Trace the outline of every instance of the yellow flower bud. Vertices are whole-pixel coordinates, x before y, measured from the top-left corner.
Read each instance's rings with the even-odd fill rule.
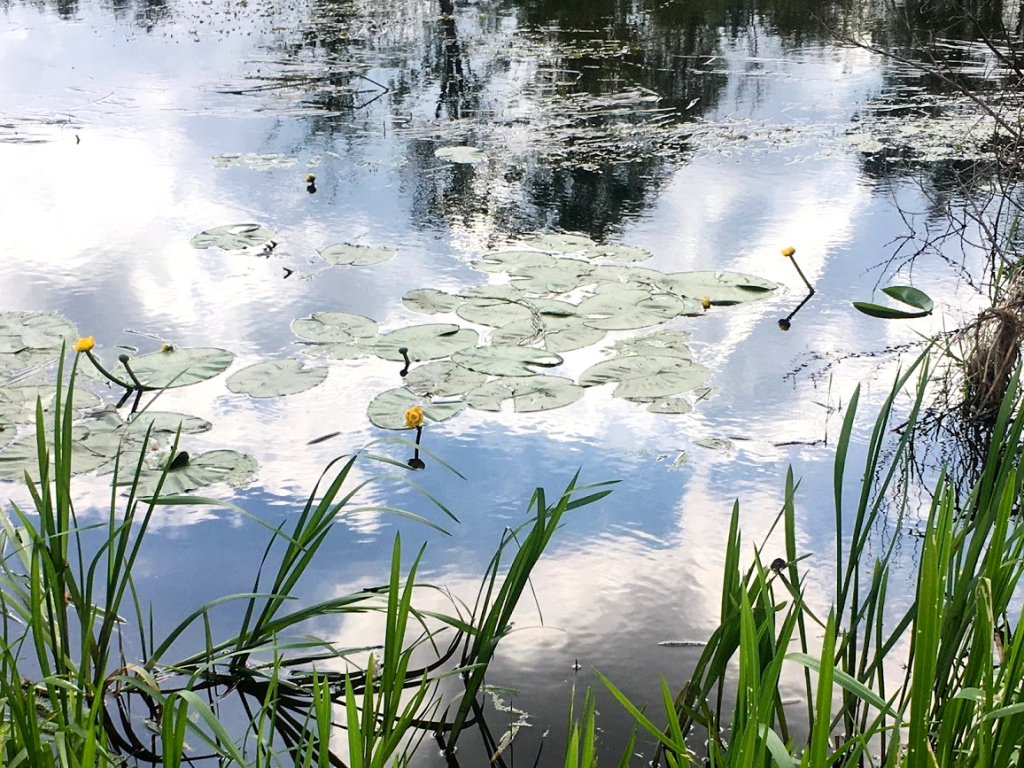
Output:
[[[706,296],[702,298],[701,303],[704,310],[708,310],[711,306],[711,302],[709,297]]]
[[[174,346],[170,343],[165,342],[161,346],[161,352],[169,352],[174,350]]]
[[[315,183],[316,177],[314,174],[311,173],[306,176],[306,182],[307,184],[311,184]]]
[[[73,347],[74,352],[87,352],[93,349],[95,345],[95,341],[93,336],[89,336],[80,338]]]
[[[783,248],[781,252],[784,257],[792,257],[795,253],[796,249],[792,246],[788,246]]]
[[[422,426],[424,417],[422,409],[420,406],[415,406],[408,409],[405,414],[405,422],[406,428],[418,428]]]

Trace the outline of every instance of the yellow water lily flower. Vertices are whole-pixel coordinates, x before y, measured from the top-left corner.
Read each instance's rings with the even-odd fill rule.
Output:
[[[174,346],[170,343],[165,342],[161,346],[161,352],[169,352],[174,350]]]
[[[419,406],[415,406],[408,409],[405,414],[405,424],[407,428],[418,428],[422,426],[424,417],[422,408]]]
[[[702,298],[701,303],[704,310],[708,310],[711,306],[711,302],[709,297],[706,296]]]
[[[86,337],[83,337],[78,340],[73,347],[74,352],[87,352],[93,349],[95,345],[95,340],[93,336]]]
[[[791,257],[795,254],[796,250],[793,246],[788,246],[783,248],[781,252],[784,257]]]

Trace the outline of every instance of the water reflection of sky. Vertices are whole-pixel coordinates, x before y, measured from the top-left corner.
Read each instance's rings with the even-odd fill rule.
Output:
[[[896,356],[846,357],[883,350],[940,327],[944,317],[911,325],[875,321],[851,311],[850,301],[870,297],[895,239],[907,231],[892,202],[919,203],[913,188],[866,178],[859,158],[841,148],[847,121],[881,86],[877,61],[861,50],[786,42],[768,33],[710,36],[714,64],[686,79],[712,81],[687,150],[627,168],[572,172],[539,162],[529,120],[551,108],[548,90],[538,87],[540,45],[502,61],[499,52],[516,40],[516,9],[503,5],[459,9],[460,51],[480,90],[461,124],[436,116],[444,85],[428,33],[439,22],[433,8],[413,3],[393,7],[387,34],[374,39],[366,75],[395,91],[362,110],[326,117],[294,103],[294,95],[247,97],[217,92],[286,59],[288,34],[259,18],[219,20],[213,33],[197,27],[202,10],[179,14],[150,32],[89,3],[63,22],[49,10],[11,4],[0,17],[0,111],[41,143],[1,142],[0,309],[59,310],[105,345],[155,345],[135,330],[181,345],[220,345],[237,353],[236,366],[295,352],[289,321],[322,309],[367,314],[388,330],[424,320],[400,306],[402,293],[419,286],[450,288],[487,282],[466,264],[483,250],[523,230],[580,226],[592,209],[595,233],[652,251],[650,266],[662,270],[721,269],[754,273],[783,284],[770,299],[671,323],[692,331],[695,358],[711,370],[712,395],[687,416],[656,416],[598,390],[565,409],[534,415],[467,413],[427,432],[424,443],[467,476],[463,481],[434,465],[416,477],[459,515],[457,526],[410,489],[393,486],[368,492],[365,503],[403,506],[448,528],[449,537],[375,513],[343,522],[305,581],[308,599],[383,580],[394,531],[411,542],[430,541],[424,572],[461,595],[471,594],[505,526],[521,521],[533,486],[557,492],[579,468],[583,481],[621,480],[609,500],[571,513],[534,581],[549,629],[517,633],[506,642],[492,681],[519,685],[531,711],[560,728],[572,661],[599,668],[638,700],[648,697],[662,669],[677,683],[691,657],[658,641],[705,638],[713,624],[729,513],[739,497],[745,542],[758,542],[780,506],[787,466],[801,478],[798,547],[817,554],[811,595],[826,600],[834,522],[830,508],[831,453],[844,407],[858,382],[864,386],[866,420],[891,385]],[[278,401],[252,401],[230,395],[219,380],[167,394],[161,407],[193,413],[215,423],[211,433],[190,438],[189,449],[232,448],[253,454],[262,465],[255,484],[233,500],[272,523],[293,516],[327,461],[383,435],[363,417],[373,395],[398,384],[397,365],[373,359],[335,363],[324,386]],[[202,600],[249,589],[267,530],[232,512],[173,507],[159,513],[138,574],[142,593],[164,609],[168,626]],[[280,245],[269,260],[190,248],[190,236],[213,225],[254,220],[276,229]],[[396,246],[397,258],[374,268],[327,269],[315,249],[343,241]],[[479,139],[494,159],[478,169],[438,167],[431,152],[445,136]],[[288,170],[216,169],[212,157],[231,152],[272,152],[298,158]],[[790,243],[818,292],[782,334],[776,324],[803,299],[803,287],[778,249]],[[920,265],[914,277],[941,301],[954,297],[957,276],[934,265]],[[745,146],[744,124],[806,132],[809,141]],[[573,376],[603,357],[602,346],[566,354],[564,372]],[[82,478],[82,511],[104,495],[105,478]],[[696,444],[705,437],[729,438],[733,447],[716,451]],[[361,644],[360,631],[344,624],[325,629]],[[706,141],[718,123],[729,125],[728,141]],[[318,194],[307,194],[303,177],[317,173]],[[229,605],[218,619],[227,631],[237,610]],[[341,436],[314,447],[306,442],[334,430]],[[605,702],[608,733],[622,725]]]

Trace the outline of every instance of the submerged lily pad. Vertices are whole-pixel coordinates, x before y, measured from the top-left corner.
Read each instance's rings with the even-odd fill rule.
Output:
[[[254,398],[263,398],[276,397],[304,392],[325,381],[328,372],[326,368],[307,368],[299,361],[291,359],[264,361],[239,370],[227,378],[226,385],[231,392],[246,394]]]
[[[762,298],[778,287],[775,283],[752,275],[730,272],[720,272],[704,271],[702,272],[683,272],[667,274],[657,280],[656,285],[663,290],[685,297],[697,300],[708,297],[712,305],[729,305]]]
[[[209,379],[219,374],[229,367],[234,357],[232,353],[226,350],[217,348],[200,348],[174,348],[170,350],[156,352],[130,359],[129,366],[137,378],[144,386],[158,389],[183,387]],[[111,372],[121,380],[130,383],[131,379],[120,361]]]
[[[379,326],[374,320],[360,315],[338,312],[318,312],[307,318],[300,318],[292,321],[291,328],[294,333],[304,339],[319,343],[351,343],[359,339],[369,339],[377,336]]]
[[[664,294],[652,295],[649,291],[626,289],[593,295],[581,301],[578,307],[579,315],[584,316],[586,325],[604,330],[631,330],[662,323],[681,314],[699,313],[702,309],[698,302]]]
[[[460,297],[435,289],[418,289],[407,292],[402,299],[403,305],[409,310],[417,313],[430,315],[437,314],[446,314],[454,311],[463,301]]]
[[[451,147],[444,147],[436,149],[434,153],[435,157],[450,163],[463,164],[476,164],[486,162],[488,157],[483,150],[469,146],[455,146]]]
[[[500,411],[503,402],[511,400],[515,411],[521,413],[549,410],[571,404],[581,397],[584,389],[568,378],[548,375],[539,375],[528,378],[504,378],[483,384],[470,391],[466,398],[468,404],[475,409],[490,411]]]
[[[78,337],[75,325],[62,316],[52,313],[11,311],[13,312],[0,312],[0,354],[11,355],[30,350],[59,350],[63,343],[72,341]]]
[[[677,395],[694,389],[704,384],[709,374],[706,368],[689,360],[665,355],[635,355],[615,358],[597,363],[583,372],[579,380],[581,386],[588,387],[611,383],[617,384],[612,396],[633,399],[653,399]]]
[[[415,393],[424,397],[446,397],[462,395],[487,381],[487,376],[460,366],[449,360],[441,360],[424,364],[413,369],[405,378],[406,387]]]
[[[225,250],[238,250],[263,246],[277,235],[274,231],[261,225],[252,223],[246,223],[216,227],[202,232],[194,236],[191,240],[191,244],[194,248],[201,249],[216,247]]]
[[[426,420],[437,423],[451,419],[465,409],[466,403],[462,400],[436,402],[431,398],[423,396],[403,387],[382,392],[373,399],[368,407],[368,415],[371,422],[379,428],[393,430],[406,430],[405,414],[408,409],[417,406],[421,407]]]
[[[639,337],[619,340],[611,347],[616,355],[659,355],[677,357],[688,360],[693,357],[688,343],[691,337],[690,333],[684,331],[670,330],[663,330]]]
[[[489,346],[466,349],[452,355],[452,360],[458,364],[471,370],[490,375],[517,377],[536,375],[535,367],[547,368],[560,366],[564,360],[559,355],[534,348],[512,345],[497,344]]]
[[[193,457],[182,451],[172,464],[160,492],[162,496],[176,495],[221,482],[237,487],[247,484],[259,467],[258,463],[252,456],[231,450],[213,450]],[[142,470],[137,493],[142,496],[152,495],[157,489],[163,468]]]
[[[329,246],[319,252],[319,256],[325,261],[333,265],[342,266],[370,266],[386,262],[397,254],[397,249],[385,247],[375,247],[342,243]]]
[[[415,326],[404,328],[382,335],[375,344],[376,355],[384,359],[403,362],[403,356],[398,350],[404,347],[412,361],[424,361],[445,358],[462,349],[475,346],[480,338],[475,330],[462,328],[456,325],[439,323]]]

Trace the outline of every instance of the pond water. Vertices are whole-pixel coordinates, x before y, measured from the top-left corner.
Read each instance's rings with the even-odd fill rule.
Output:
[[[377,394],[400,385],[399,364],[374,357],[346,360],[304,357],[290,323],[317,312],[350,312],[375,319],[383,332],[437,320],[408,310],[401,297],[417,287],[455,292],[508,279],[470,266],[482,255],[538,234],[573,233],[650,252],[642,266],[667,272],[714,270],[756,275],[780,286],[759,300],[676,318],[660,327],[690,332],[693,359],[708,369],[708,392],[688,414],[656,414],[596,386],[571,405],[537,414],[470,410],[424,430],[423,445],[462,472],[462,480],[432,461],[413,478],[447,504],[461,521],[453,524],[410,487],[378,486],[363,501],[409,509],[444,526],[450,536],[377,512],[346,519],[303,583],[302,599],[321,598],[385,580],[394,533],[401,530],[407,551],[427,541],[423,578],[471,598],[504,527],[522,522],[534,486],[558,492],[578,469],[584,481],[621,480],[609,498],[570,514],[533,579],[544,623],[529,604],[491,669],[489,683],[518,688],[514,701],[533,723],[516,741],[519,759],[559,755],[571,686],[591,684],[597,668],[637,701],[654,700],[659,672],[678,686],[701,649],[659,643],[704,640],[715,624],[728,519],[738,498],[745,542],[760,541],[781,503],[786,469],[803,479],[798,499],[799,549],[813,554],[809,594],[826,601],[832,579],[831,461],[844,407],[858,383],[865,388],[861,440],[902,359],[899,350],[923,334],[956,325],[979,299],[959,269],[978,257],[951,245],[896,276],[908,238],[942,216],[930,196],[944,194],[943,173],[961,152],[919,136],[950,117],[936,84],[845,39],[901,44],[901,23],[869,4],[722,0],[694,3],[364,0],[44,1],[2,0],[0,19],[0,310],[59,312],[102,348],[222,347],[236,354],[230,373],[262,360],[297,356],[329,370],[321,386],[284,398],[254,399],[228,391],[223,376],[162,395],[160,407],[206,418],[213,428],[187,438],[188,451],[231,449],[255,456],[260,470],[246,487],[204,489],[274,523],[294,515],[329,460],[391,434],[370,424],[366,408]],[[249,590],[268,533],[243,515],[206,507],[170,507],[160,513],[136,577],[165,629],[206,599]],[[852,300],[879,300],[878,287],[911,281],[940,303],[933,317],[904,323],[877,321],[853,310]],[[275,247],[242,252],[192,248],[191,237],[214,226],[255,221],[273,230]],[[395,248],[395,258],[372,266],[330,266],[317,253],[335,242]],[[616,341],[659,329],[610,332],[604,340],[565,354],[559,374],[576,378]],[[602,749],[617,756],[628,735],[628,722],[607,695],[601,695]],[[78,488],[82,516],[105,514],[110,478],[82,475]],[[364,644],[373,626],[325,622],[314,629],[337,641]],[[780,249],[789,244],[816,291],[782,333],[778,322],[799,306],[807,291]],[[482,163],[455,165],[435,156],[437,148],[467,145],[487,154]],[[909,166],[885,160],[905,151],[913,127],[921,161]],[[239,616],[228,606],[217,618],[226,631]],[[121,394],[96,382],[93,388],[110,404]],[[386,444],[380,451],[404,460],[410,449]],[[16,484],[3,484],[4,496],[24,498]],[[429,748],[422,764],[441,762]]]

